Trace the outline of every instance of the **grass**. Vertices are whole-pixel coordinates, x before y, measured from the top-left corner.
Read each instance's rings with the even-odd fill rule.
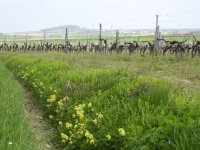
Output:
[[[71,54],[55,53],[13,53],[1,52],[1,58],[16,77],[33,95],[34,102],[38,105],[41,110],[46,121],[56,130],[56,134],[51,138],[56,147],[63,149],[198,149],[200,145],[199,140],[200,136],[200,104],[199,81],[200,65],[199,58],[191,59],[190,57],[178,58],[168,55],[164,57],[160,56],[156,58],[148,56],[142,57],[137,54],[130,56],[126,54],[118,55],[114,54],[110,55],[100,54],[85,54],[75,53]]]
[[[0,92],[0,107],[1,105],[0,114],[1,117],[0,122],[0,149],[3,150],[28,150],[26,149],[33,150],[38,149],[41,144],[42,143],[37,143],[37,139],[33,135],[32,131],[29,125],[29,121],[25,114],[24,113],[25,105],[24,107],[25,99],[25,98],[22,87],[17,83],[13,76],[8,70],[2,62],[0,62],[0,87],[1,85]]]

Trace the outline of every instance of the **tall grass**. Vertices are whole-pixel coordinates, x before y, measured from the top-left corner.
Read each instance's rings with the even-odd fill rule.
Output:
[[[24,113],[25,105],[24,107],[25,99],[24,93],[22,89],[22,88],[15,80],[13,76],[7,69],[1,61],[0,63],[0,149],[3,150],[34,150],[39,149],[42,143],[38,143],[35,136],[34,137],[30,127],[29,120]]]

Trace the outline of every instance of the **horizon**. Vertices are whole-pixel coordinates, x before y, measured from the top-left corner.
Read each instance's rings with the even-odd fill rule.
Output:
[[[19,31],[13,32],[0,32],[1,33],[5,34],[24,33],[39,32],[40,32],[54,28],[68,26],[77,26],[77,27],[90,30],[94,30],[98,31],[100,29],[96,28],[92,28],[84,27],[77,25],[56,25],[58,26],[49,27],[37,30],[27,31],[23,31],[19,32],[21,31],[17,32]],[[156,30],[153,28],[133,28],[129,29],[127,28],[111,29],[107,28],[104,28],[103,27],[102,32],[106,31],[110,31],[123,30]],[[200,27],[198,28],[186,27],[188,28],[164,28],[160,29],[160,31],[167,30],[200,30]]]

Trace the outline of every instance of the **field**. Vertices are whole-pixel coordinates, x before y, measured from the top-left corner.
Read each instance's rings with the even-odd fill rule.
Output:
[[[126,42],[139,41],[154,41],[155,39],[155,37],[153,36],[128,36],[126,37],[121,35],[119,38],[120,43]],[[171,40],[183,41],[188,38],[190,39],[189,42],[192,43],[192,36],[181,36],[175,35],[173,36],[164,36],[165,41],[166,40],[173,41]],[[69,42],[72,44],[78,44],[76,43],[81,42],[81,44],[86,44],[87,42],[87,35],[85,38],[81,37],[76,37],[75,39],[71,38],[69,38]],[[46,38],[45,42],[47,42],[57,44],[64,44],[64,38],[62,39]],[[36,44],[40,43],[38,42],[43,42],[43,38],[37,39],[30,38],[32,39],[28,39],[28,43],[31,44],[35,43]],[[107,39],[109,43],[111,42],[115,42],[116,38],[113,36],[106,37],[102,36],[103,39]],[[20,42],[22,44],[26,42],[26,39],[24,38],[18,38],[20,39],[16,39],[16,44],[17,42],[20,46]],[[7,37],[6,42],[13,45],[14,41],[13,37]],[[98,43],[98,37],[93,37],[89,38],[89,41],[94,43]],[[2,43],[4,42],[3,38],[1,38],[0,41],[0,43]],[[200,37],[198,36],[195,38],[198,40],[200,40]]]
[[[119,55],[115,54],[87,53],[72,53],[68,54],[51,52],[43,53],[0,52],[0,59],[1,65],[4,69],[1,76],[2,83],[7,81],[3,79],[13,78],[10,71],[14,76],[31,95],[31,100],[41,111],[42,118],[46,122],[54,129],[54,133],[51,137],[51,141],[56,149],[62,149],[162,149],[198,149],[200,146],[200,83],[200,62],[198,57],[192,59],[191,57],[178,58],[171,55],[153,57],[148,55],[142,58],[139,54],[130,55],[126,54]],[[0,128],[0,134],[5,140],[0,141],[3,145],[7,145],[7,137],[2,133],[3,129]],[[3,97],[6,91],[0,91],[1,98],[11,104],[10,99]],[[26,99],[22,96],[14,101],[23,103],[22,99]],[[2,87],[9,88],[9,83],[4,83]],[[6,110],[1,110],[1,116],[5,116]],[[21,89],[17,87],[12,86],[13,89]],[[17,111],[18,113],[23,114],[22,110]],[[20,139],[27,136],[22,134]],[[16,129],[10,129],[12,133]],[[10,72],[5,68],[6,65]],[[23,90],[18,92],[23,93]],[[9,93],[16,93],[12,91]]]

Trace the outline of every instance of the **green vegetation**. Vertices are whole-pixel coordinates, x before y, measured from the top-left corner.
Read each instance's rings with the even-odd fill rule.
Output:
[[[24,113],[25,106],[24,105],[25,101],[25,97],[21,86],[17,83],[12,75],[7,69],[1,61],[0,64],[0,149],[3,150],[33,150],[41,148],[42,143],[38,143],[35,136],[34,137],[32,131],[30,128],[29,120],[25,114]]]
[[[199,58],[176,58],[171,56],[152,58],[149,56],[141,57],[136,54],[132,56],[125,54],[120,55],[88,54],[84,54],[76,53],[67,55],[59,53],[9,53],[1,52],[1,59],[5,62],[7,66],[28,90],[32,92],[34,101],[42,111],[45,119],[56,129],[56,135],[51,138],[57,148],[68,149],[198,149],[200,145],[199,141],[200,137],[200,102],[199,83],[200,65]]]

